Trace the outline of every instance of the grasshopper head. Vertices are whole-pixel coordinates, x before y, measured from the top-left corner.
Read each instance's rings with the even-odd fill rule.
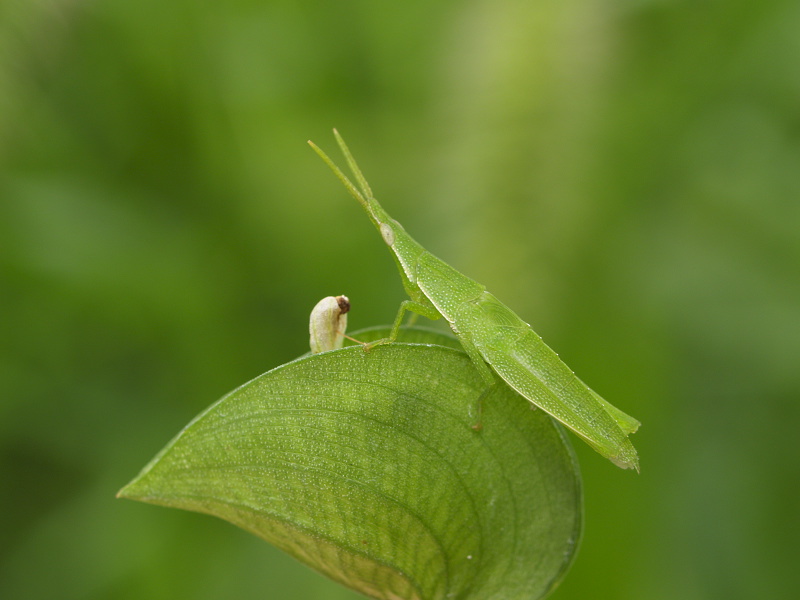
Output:
[[[387,245],[392,246],[394,242],[395,231],[402,226],[389,216],[375,198],[370,187],[340,134],[334,129],[334,134],[338,144],[358,184],[358,188],[351,181],[320,148],[310,141],[308,142],[315,151],[332,170],[352,195],[362,206],[381,234]]]

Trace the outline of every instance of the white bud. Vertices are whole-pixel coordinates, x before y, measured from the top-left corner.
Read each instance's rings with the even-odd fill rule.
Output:
[[[328,296],[319,301],[313,309],[311,314],[309,328],[311,353],[317,353],[337,349],[342,347],[347,324],[347,313],[350,309],[349,300],[345,295],[339,296]]]

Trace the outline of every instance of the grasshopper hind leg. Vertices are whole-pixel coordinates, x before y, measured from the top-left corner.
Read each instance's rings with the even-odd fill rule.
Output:
[[[463,333],[460,337],[459,341],[486,385],[486,387],[477,398],[474,409],[474,413],[477,417],[477,422],[471,426],[475,431],[479,431],[483,428],[482,421],[483,403],[486,396],[490,395],[495,388],[497,379],[491,369],[485,361],[477,348],[472,342],[468,333]]]

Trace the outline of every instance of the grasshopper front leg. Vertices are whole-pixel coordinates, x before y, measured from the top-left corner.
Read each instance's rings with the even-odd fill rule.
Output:
[[[416,315],[421,315],[433,320],[438,320],[441,316],[439,312],[424,304],[410,300],[404,300],[401,304],[396,317],[388,339],[391,343],[396,340],[406,312],[410,311]]]
[[[415,315],[422,315],[434,321],[442,316],[435,309],[431,307],[412,300],[404,300],[401,304],[388,337],[364,344],[364,351],[369,351],[372,347],[388,343],[395,342],[399,334],[399,330],[401,326],[406,312],[411,312]]]

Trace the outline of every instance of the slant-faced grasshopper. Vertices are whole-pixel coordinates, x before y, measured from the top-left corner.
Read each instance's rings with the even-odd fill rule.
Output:
[[[410,298],[402,302],[389,337],[386,341],[395,341],[406,310],[432,319],[445,318],[488,385],[498,383],[493,372],[521,395],[568,427],[598,452],[620,467],[638,469],[638,455],[627,436],[637,430],[639,422],[610,404],[585,385],[524,321],[487,291],[484,286],[467,277],[431,254],[412,238],[398,222],[391,218],[379,204],[341,136],[334,130],[337,141],[359,186],[360,191],[322,150],[310,141],[310,145],[328,165],[365,210],[393,254],[398,266],[404,287]]]

